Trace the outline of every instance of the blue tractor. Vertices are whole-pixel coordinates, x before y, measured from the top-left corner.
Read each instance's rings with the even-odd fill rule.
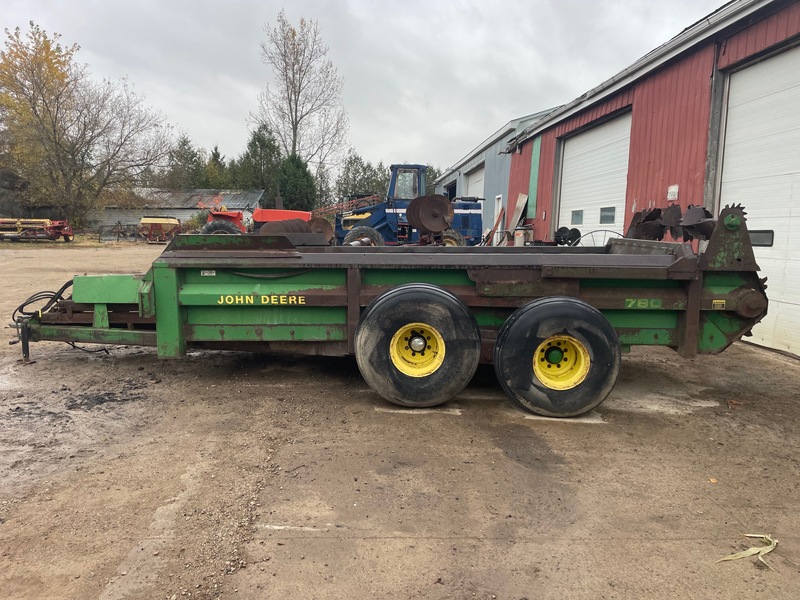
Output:
[[[425,195],[425,177],[427,166],[415,164],[399,164],[390,166],[391,173],[387,196],[384,200],[374,197],[357,201],[352,209],[335,214],[335,234],[337,245],[356,243],[360,245],[401,245],[406,244],[463,246],[480,244],[482,237],[482,202],[476,201],[450,200],[440,195]]]

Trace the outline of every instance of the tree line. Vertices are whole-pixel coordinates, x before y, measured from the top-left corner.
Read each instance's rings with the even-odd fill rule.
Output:
[[[91,209],[125,198],[129,205],[137,187],[152,187],[175,190],[196,189],[264,189],[263,202],[268,208],[280,196],[285,207],[304,210],[335,202],[336,197],[369,194],[385,195],[388,184],[388,166],[364,160],[353,148],[347,148],[348,118],[341,101],[343,81],[329,57],[317,23],[303,19],[294,27],[280,11],[275,26],[265,26],[266,39],[261,46],[262,61],[271,69],[274,81],[260,95],[245,148],[237,157],[225,158],[216,146],[209,151],[195,145],[186,133],[177,133],[160,112],[148,106],[127,81],[93,80],[86,66],[77,62],[78,45],[62,46],[60,34],[50,35],[31,21],[27,32],[5,30],[6,38],[0,53],[0,194],[11,189],[21,208],[47,207],[58,215],[80,222]],[[430,184],[440,171],[432,168],[428,170]]]

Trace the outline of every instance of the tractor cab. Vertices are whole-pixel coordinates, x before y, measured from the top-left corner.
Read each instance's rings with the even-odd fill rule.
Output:
[[[436,243],[447,245],[475,245],[481,242],[482,230],[481,218],[482,206],[477,202],[450,202],[442,196],[426,195],[426,165],[416,164],[392,164],[390,168],[390,179],[386,198],[382,200],[376,196],[370,204],[345,209],[336,214],[335,235],[339,245],[368,237],[377,245],[398,245],[431,243],[429,233],[436,233]],[[418,224],[410,223],[408,211],[412,204],[416,207],[411,218]],[[445,214],[449,215],[444,222],[438,222]]]
[[[387,199],[390,202],[394,200],[412,200],[425,194],[425,177],[427,166],[415,164],[390,165],[391,173]]]

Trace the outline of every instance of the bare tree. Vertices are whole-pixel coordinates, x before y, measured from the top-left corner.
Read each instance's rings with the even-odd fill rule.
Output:
[[[32,22],[30,31],[24,39],[18,29],[6,33],[7,38],[4,49],[0,51],[0,115],[9,168],[27,181],[27,204],[57,207],[68,218],[79,218],[98,204],[102,197],[133,187],[143,172],[161,163],[170,147],[168,128],[163,117],[149,109],[126,82],[91,81],[84,67],[75,63],[73,57],[78,47],[61,48],[57,43],[58,34],[51,38]]]
[[[324,43],[316,21],[300,20],[298,28],[287,22],[284,10],[278,14],[276,27],[265,26],[267,40],[261,44],[262,59],[273,71],[274,85],[268,85],[260,95],[258,121],[267,125],[277,138],[286,156],[297,155],[312,166],[318,176],[329,170],[334,158],[345,146],[349,121],[341,100],[343,80],[327,54],[328,48]]]

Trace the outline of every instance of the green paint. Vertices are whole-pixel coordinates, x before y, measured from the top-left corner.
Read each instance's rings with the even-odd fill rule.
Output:
[[[73,300],[78,303],[95,304],[99,303],[110,304],[137,304],[140,284],[142,280],[142,276],[128,275],[94,275],[92,276],[76,276],[73,280],[73,288],[72,292]]]
[[[139,293],[139,312],[142,317],[151,317],[155,316],[155,298],[153,285],[152,281],[145,280],[141,283]]]
[[[479,327],[497,327],[497,328],[501,327],[512,313],[514,309],[508,309],[503,311],[499,311],[495,309],[487,309],[473,308],[472,311],[477,323]]]
[[[528,200],[526,212],[526,218],[531,219],[535,219],[537,214],[537,205],[536,207],[538,188],[539,170],[541,151],[541,136],[536,136],[533,141],[528,194]]]
[[[311,342],[342,341],[346,340],[346,327],[342,325],[337,326],[312,324],[304,325],[234,325],[227,323],[223,325],[191,325],[186,328],[189,341],[292,341]]]
[[[603,310],[602,313],[615,329],[666,329],[673,330],[677,327],[678,317],[678,311],[649,311],[645,312],[641,311],[609,310]]]
[[[638,289],[663,289],[678,288],[682,287],[683,282],[675,280],[643,279],[581,279],[581,288],[625,288],[633,290]]]
[[[304,269],[249,267],[247,260],[237,259],[238,266],[226,266],[228,259],[190,260],[162,255],[144,277],[128,275],[76,276],[73,297],[76,302],[94,305],[93,327],[38,324],[36,319],[31,323],[33,338],[95,343],[143,345],[157,345],[159,357],[177,357],[185,354],[187,342],[347,342],[347,270],[341,267]],[[618,333],[623,350],[635,345],[657,345],[674,347],[679,344],[685,306],[684,281],[670,280],[580,278],[581,290],[611,290],[621,306],[601,311]],[[512,298],[511,304],[521,305],[528,299],[558,292],[551,282],[504,282],[484,285],[477,289],[466,268],[420,268],[361,268],[361,282],[367,294],[379,293],[406,283],[428,283],[451,289],[455,294],[478,291],[489,304],[492,295]],[[698,350],[702,353],[720,352],[747,327],[747,321],[724,311],[703,311],[700,316]],[[192,239],[178,243],[200,255],[207,248],[271,249],[270,244],[286,244],[285,238],[230,236],[188,236]],[[748,272],[705,271],[703,298],[729,299],[739,288],[752,285],[753,274]],[[141,317],[156,317],[156,331],[141,331],[109,326],[109,311],[119,304],[138,306]],[[514,311],[514,307],[472,307],[477,324],[491,337]],[[531,206],[535,206],[535,182],[532,169]],[[333,303],[337,306],[319,306],[319,302]],[[255,251],[252,256],[265,256]]]
[[[747,277],[750,273],[722,272],[707,272],[704,274],[703,287],[705,290],[709,290],[719,294],[725,294],[740,287],[751,280]]]
[[[651,345],[674,346],[674,331],[667,329],[661,329],[647,328],[631,332],[626,330],[618,331],[618,335],[620,343],[623,347],[629,347],[633,345]]]
[[[475,286],[469,278],[466,270],[462,269],[453,270],[435,269],[392,270],[388,269],[363,269],[362,274],[362,285],[395,286],[407,283],[428,283],[443,286],[460,285]]]
[[[153,280],[155,288],[157,344],[159,357],[179,357],[185,355],[186,347],[183,331],[183,310],[179,304],[178,293],[179,279],[177,271],[161,263],[155,262],[153,268]],[[234,237],[232,236],[218,236],[222,237]]]
[[[109,328],[109,323],[108,308],[106,304],[94,304],[93,323],[93,327],[98,328]]]
[[[741,219],[739,215],[735,214],[728,214],[723,221],[725,228],[731,231],[737,231],[741,225]]]
[[[138,331],[119,328],[107,328],[83,327],[56,325],[37,324],[33,329],[35,341],[43,340],[68,341],[79,343],[91,343],[121,345],[156,346],[156,331]]]
[[[286,324],[293,325],[317,324],[322,325],[346,325],[346,307],[273,307],[251,306],[192,306],[184,309],[186,323],[192,325],[214,325],[218,327],[243,324],[252,325]]]
[[[661,298],[626,298],[624,301],[624,305],[626,309],[653,310],[659,310],[663,308],[663,304]]]
[[[730,345],[729,337],[738,335],[742,328],[742,321],[740,318],[728,316],[726,313],[713,311],[701,312],[701,326],[698,344],[698,352],[705,354],[715,354],[723,350]]]
[[[182,270],[184,287],[195,284],[204,286],[221,285],[232,285],[243,286],[266,285],[285,290],[309,288],[329,289],[346,284],[346,269],[316,269],[312,270],[284,269],[239,269],[235,270],[219,269],[206,269],[188,268]]]
[[[186,285],[181,288],[179,299],[181,305],[230,305],[253,306],[283,305],[287,306],[307,305],[309,292],[315,292],[320,293],[320,290],[294,289],[283,286],[268,286],[256,285],[248,288],[229,286],[210,286]],[[343,295],[346,290],[342,290]]]

